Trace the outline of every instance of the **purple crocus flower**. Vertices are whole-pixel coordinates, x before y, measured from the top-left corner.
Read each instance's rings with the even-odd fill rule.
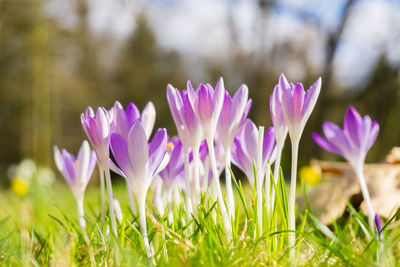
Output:
[[[147,139],[149,139],[151,135],[154,126],[156,114],[155,108],[153,102],[148,102],[143,110],[141,115],[139,110],[135,104],[131,102],[127,107],[125,111],[123,107],[120,102],[116,101],[113,107],[113,112],[115,128],[115,131],[120,134],[126,139],[130,130],[134,123],[138,120],[140,121],[145,131]]]
[[[252,187],[255,179],[254,174],[253,161],[255,161],[257,157],[258,132],[257,128],[253,122],[249,119],[247,119],[243,127],[240,131],[235,138],[233,143],[232,158],[232,162],[244,172],[249,180]],[[264,177],[266,168],[268,163],[268,159],[272,160],[271,159],[273,152],[275,144],[275,132],[273,127],[269,127],[264,136],[263,142],[262,161],[262,175],[259,177]]]
[[[225,92],[224,83],[221,77],[216,84],[215,89],[209,84],[200,84],[195,92],[189,80],[187,87],[189,99],[198,120],[203,131],[203,134],[206,139],[211,139],[214,137],[217,125],[221,112],[224,101]]]
[[[109,149],[110,135],[113,129],[111,128],[113,127],[112,120],[107,110],[101,107],[98,108],[95,115],[92,107],[87,107],[85,114],[81,113],[81,121],[84,129],[87,136],[91,142],[96,152],[101,165],[106,166],[109,158]]]
[[[128,185],[138,201],[140,219],[141,231],[146,250],[149,257],[151,256],[151,252],[147,234],[145,206],[146,196],[149,188],[155,176],[167,165],[170,155],[166,153],[167,147],[167,134],[165,129],[159,129],[155,134],[150,144],[148,143],[145,131],[141,123],[137,120],[130,130],[126,139],[121,135],[115,132],[111,136],[111,150],[116,162],[119,167],[116,171],[126,178]]]
[[[312,136],[315,142],[320,146],[326,150],[344,157],[350,164],[353,168],[359,181],[362,193],[368,210],[369,222],[371,229],[374,229],[374,217],[375,213],[373,209],[368,190],[364,177],[363,168],[365,158],[368,151],[375,141],[379,131],[379,126],[377,122],[372,120],[367,114],[362,118],[354,107],[350,106],[348,109],[344,119],[343,130],[338,126],[331,122],[324,122],[323,129],[326,139],[314,132]]]
[[[326,139],[315,133],[312,135],[315,142],[324,149],[331,152],[342,156],[355,168],[357,168],[364,163],[365,158],[368,151],[375,141],[379,131],[379,124],[375,121],[371,121],[371,118],[367,115],[362,118],[354,107],[350,106],[348,109],[344,119],[343,130],[338,126],[331,122],[324,122],[323,127],[323,131],[326,137]]]
[[[299,140],[301,136],[304,129],[305,125],[309,118],[318,98],[320,92],[321,86],[321,78],[318,78],[316,82],[305,92],[304,88],[302,83],[293,84],[288,82],[283,74],[280,74],[279,85],[282,90],[282,107],[285,119],[287,124],[290,137],[294,140]]]
[[[279,144],[283,144],[285,141],[288,132],[288,128],[283,110],[281,100],[282,102],[282,89],[279,85],[279,84],[274,87],[273,93],[270,96],[270,111],[272,123],[274,127],[276,134],[275,138],[276,138],[277,145]]]
[[[234,138],[239,127],[243,124],[246,119],[251,107],[252,101],[248,99],[248,89],[246,85],[242,85],[236,92],[232,99],[228,91],[225,91],[224,100],[221,112],[217,126],[217,131],[223,146],[225,150],[230,150]]]
[[[188,92],[184,90],[180,92],[175,88],[171,85],[167,85],[167,98],[173,119],[175,123],[180,139],[184,146],[198,147],[200,143],[202,138],[202,134],[201,129],[192,106],[189,100]]]
[[[70,153],[64,149],[60,153],[60,150],[55,145],[54,150],[54,154],[56,165],[59,170],[70,187],[73,194],[77,202],[81,228],[85,228],[86,224],[84,217],[83,202],[85,189],[91,177],[96,164],[97,159],[95,152],[90,150],[90,147],[86,139],[81,146],[79,151],[77,157]]]
[[[159,174],[167,190],[171,190],[175,184],[179,180],[184,180],[184,169],[183,150],[183,146],[181,141],[177,138],[172,139],[170,143],[173,147],[170,159],[168,164]]]
[[[222,161],[221,159],[222,166],[225,166],[225,176],[227,195],[227,204],[230,217],[234,218],[235,209],[234,198],[231,182],[230,170],[231,164],[231,147],[238,128],[243,124],[250,110],[252,101],[248,99],[248,89],[246,85],[242,85],[236,92],[232,99],[228,91],[225,91],[223,106],[221,112],[217,126],[216,158],[218,163],[218,151],[220,149]]]

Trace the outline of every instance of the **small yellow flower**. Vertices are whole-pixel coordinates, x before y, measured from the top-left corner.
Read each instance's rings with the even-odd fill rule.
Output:
[[[26,180],[20,177],[16,177],[11,180],[11,188],[14,193],[20,196],[25,196],[27,193],[29,189],[29,186]]]
[[[317,184],[321,179],[321,171],[317,168],[310,166],[305,166],[301,168],[299,172],[300,179],[304,181],[308,184]]]

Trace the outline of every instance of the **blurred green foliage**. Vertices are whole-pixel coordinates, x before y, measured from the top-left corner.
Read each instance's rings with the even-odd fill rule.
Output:
[[[182,56],[176,52],[163,50],[157,42],[144,14],[136,17],[136,29],[118,46],[105,34],[93,34],[88,23],[88,3],[83,0],[72,1],[77,20],[76,26],[68,28],[64,27],[56,20],[48,16],[45,10],[46,0],[22,1],[0,0],[0,169],[4,169],[10,164],[26,157],[32,157],[41,164],[52,164],[52,147],[54,143],[75,152],[85,136],[82,129],[79,116],[87,106],[103,106],[110,108],[116,99],[125,105],[133,100],[141,110],[148,101],[153,101],[157,111],[156,127],[166,127],[171,135],[176,133],[165,96],[166,85],[170,83],[179,88],[184,88],[189,75]],[[400,117],[398,69],[394,69],[382,59],[377,65],[366,85],[362,88],[340,88],[331,78],[321,91],[321,103],[317,107],[306,128],[300,149],[302,164],[306,164],[311,157],[331,157],[314,144],[311,138],[311,131],[320,131],[323,119],[341,123],[347,106],[353,104],[363,114],[367,113],[380,122],[381,130],[379,137],[368,158],[372,161],[381,161],[393,145],[398,145],[400,137],[400,127],[397,122]],[[276,70],[273,66],[279,56],[292,50],[290,45],[274,48],[275,58],[263,58],[256,54],[250,55],[243,51],[235,51],[230,59],[216,63],[200,62],[205,68],[204,80],[214,84],[219,76],[223,76],[227,87],[231,92],[245,82],[250,89],[250,96],[253,100],[253,108],[250,114],[257,124],[270,125],[268,98],[282,70]],[[306,78],[303,82],[307,88],[320,75],[326,75],[325,70],[316,72],[306,69]],[[290,149],[284,151],[283,167],[287,165]],[[306,61],[299,54],[299,60]],[[193,84],[201,82],[193,79]]]

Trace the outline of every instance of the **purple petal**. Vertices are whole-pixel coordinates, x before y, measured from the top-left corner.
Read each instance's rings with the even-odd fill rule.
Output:
[[[379,126],[378,122],[374,121],[373,120],[371,127],[370,133],[369,135],[369,139],[367,145],[367,149],[371,148],[371,147],[374,143],[378,135],[379,131]]]
[[[275,131],[273,127],[269,127],[271,128],[268,128],[264,136],[263,143],[263,166],[265,167],[268,162],[268,158],[269,159],[271,160],[271,156],[275,146]]]
[[[224,94],[225,90],[223,78],[221,77],[220,77],[215,87],[215,91],[214,94],[211,94],[213,99],[212,102],[212,108],[213,106],[212,115],[212,119],[215,124],[216,125],[218,121],[224,100]],[[212,89],[212,87],[210,86],[211,87],[210,92]]]
[[[308,119],[312,111],[313,110],[319,95],[321,87],[321,83],[322,83],[321,77],[319,77],[315,83],[308,89],[305,95],[304,105],[303,112],[302,114],[306,121]]]
[[[139,110],[136,105],[132,102],[130,102],[126,109],[126,113],[125,111],[127,122],[128,128],[128,132],[130,128],[139,118],[140,120],[140,114]]]
[[[209,91],[206,86],[202,84],[200,87],[198,91],[198,107],[197,105],[198,111],[198,115],[201,120],[203,124],[209,121],[210,121],[212,114],[212,99],[210,94]]]
[[[197,95],[193,88],[191,83],[190,80],[187,83],[187,89],[188,97],[192,106],[192,107],[195,111],[197,104],[196,105],[197,100]]]
[[[231,116],[230,120],[234,127],[237,127],[237,125],[240,121],[245,110],[247,105],[248,95],[248,89],[246,85],[242,85],[237,91],[233,97],[232,104],[231,112]]]
[[[131,168],[131,164],[129,159],[128,146],[126,141],[121,135],[117,133],[113,133],[111,136],[110,147],[115,160],[119,167],[126,176],[129,176],[126,178],[132,179],[131,175],[132,173]]]
[[[225,94],[223,106],[221,111],[217,127],[219,132],[224,134],[228,134],[229,132],[229,128],[231,120],[231,112],[232,100],[228,92],[226,91],[225,90]]]
[[[154,124],[155,124],[156,112],[154,105],[151,101],[149,102],[148,102],[142,112],[141,118],[141,122],[146,134],[147,139],[149,139],[153,130]]]
[[[69,184],[75,184],[77,181],[77,177],[75,168],[74,164],[75,162],[75,158],[69,153],[64,149],[63,148],[62,153],[64,163],[65,173],[64,177]]]
[[[294,88],[293,93],[293,110],[294,114],[293,114],[296,121],[296,123],[300,123],[302,119],[305,93],[303,86],[301,83],[297,83]]]
[[[90,162],[90,147],[87,141],[85,139],[82,144],[78,153],[77,160],[76,172],[79,179],[83,179],[79,182],[86,182],[88,179],[87,175]]]
[[[148,155],[149,157],[147,138],[144,130],[140,122],[136,122],[133,126],[129,132],[128,137],[127,143],[128,147],[128,153],[133,172],[137,180],[138,179],[143,179],[147,178],[146,175],[146,171],[148,167]]]
[[[165,129],[159,129],[154,136],[153,139],[149,145],[149,173],[153,175],[159,166],[164,157],[165,153],[166,153],[167,139],[167,134]]]
[[[97,110],[96,117],[96,125],[97,137],[101,139],[102,141],[108,137],[110,132],[110,123],[108,119],[107,112],[104,108],[99,107]]]
[[[254,178],[253,165],[253,161],[244,153],[243,148],[241,141],[237,138],[235,138],[233,143],[232,152],[232,162],[245,173],[251,184],[253,184]]]
[[[279,86],[280,86],[282,90],[286,90],[290,89],[290,85],[287,80],[284,74],[282,72],[279,78]]]
[[[330,152],[343,156],[341,152],[332,144],[322,137],[316,133],[314,132],[312,135],[312,137],[317,144],[324,149]]]
[[[362,136],[362,118],[354,107],[349,107],[346,113],[344,120],[343,129],[345,133],[349,136],[349,138],[355,146],[359,148],[361,146]]]
[[[115,121],[116,131],[120,134],[126,139],[129,131],[130,127],[125,111],[122,106],[117,100],[114,105],[114,111]]]
[[[258,132],[257,128],[253,122],[249,119],[247,119],[244,128],[242,144],[246,144],[242,147],[244,149],[243,150],[250,159],[256,159],[257,151],[258,136]]]

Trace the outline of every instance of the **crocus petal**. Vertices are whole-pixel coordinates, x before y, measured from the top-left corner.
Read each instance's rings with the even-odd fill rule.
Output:
[[[127,179],[127,175],[119,168],[118,167],[110,158],[108,162],[108,167],[114,172],[118,174],[126,179]]]
[[[153,103],[152,102],[148,102],[144,109],[143,109],[141,117],[141,122],[146,134],[147,139],[149,139],[151,135],[155,122],[156,115],[156,111]]]
[[[353,156],[351,152],[350,151],[351,147],[342,131],[340,127],[335,124],[331,122],[324,122],[323,125],[323,131],[328,141],[340,151],[339,155],[341,155],[350,161]]]
[[[74,157],[65,150],[63,148],[62,153],[64,163],[65,173],[66,174],[64,177],[69,184],[72,185],[76,183],[77,181],[76,173],[74,165],[75,160]]]
[[[271,163],[272,161],[272,160],[271,156],[275,146],[275,131],[273,127],[269,127],[271,128],[268,128],[264,136],[263,143],[263,163],[264,169],[268,162],[268,158]]]
[[[149,158],[147,138],[144,130],[140,122],[136,122],[133,126],[129,132],[127,141],[128,149],[129,161],[130,159],[132,169],[137,180],[138,179],[145,179],[147,175],[146,171],[148,167],[148,156]]]
[[[159,129],[154,136],[152,141],[149,145],[149,173],[153,175],[159,166],[164,157],[165,153],[166,153],[167,139],[167,134],[165,129]]]
[[[87,182],[92,175],[94,170],[94,169],[96,165],[97,159],[96,153],[93,151],[90,152],[90,156],[88,170],[87,174],[86,174],[88,178],[87,180]]]
[[[373,121],[371,127],[369,138],[367,145],[367,149],[371,148],[371,147],[374,143],[376,139],[379,132],[379,124],[375,121]]]
[[[56,165],[58,169],[62,172],[63,168],[64,170],[64,165],[62,156],[60,152],[60,151],[57,146],[54,146],[53,151],[54,149],[54,156]]]
[[[345,133],[349,136],[349,140],[353,143],[354,146],[359,147],[360,147],[360,142],[362,137],[361,135],[363,130],[362,127],[362,119],[361,117],[354,107],[349,107],[346,113],[344,120],[343,129]]]
[[[106,114],[108,112],[103,108],[99,108],[97,109],[96,118],[96,124],[97,136],[102,140],[108,137],[110,132],[110,123]]]
[[[224,100],[224,94],[225,90],[223,78],[221,77],[220,77],[215,87],[215,91],[212,96],[213,97],[212,104],[212,119],[211,117],[212,123],[212,127],[215,128],[217,124],[222,108]],[[210,86],[211,87],[210,92],[212,89],[212,87]]]
[[[139,110],[136,105],[132,102],[130,102],[127,107],[125,112],[128,124],[130,129],[131,126],[141,117],[140,114]],[[146,110],[146,106],[144,110]]]
[[[116,101],[113,109],[115,123],[116,127],[116,131],[120,134],[125,138],[127,138],[127,137],[130,127],[125,111],[123,107],[120,103],[121,102]]]
[[[233,97],[232,102],[231,116],[230,121],[234,131],[237,127],[242,117],[242,115],[245,109],[247,104],[248,94],[248,89],[246,85],[242,85],[237,91]],[[222,113],[221,111],[221,115],[222,117]]]
[[[212,111],[212,99],[210,94],[209,91],[206,86],[202,84],[199,89],[198,92],[198,104],[197,108],[198,112],[198,115],[202,123],[208,125],[211,119]]]
[[[229,133],[229,128],[231,120],[231,114],[232,100],[228,92],[226,90],[225,94],[223,106],[221,111],[217,127],[218,127],[219,134],[220,133],[224,133],[225,135]]]
[[[247,119],[245,124],[244,126],[243,139],[243,143],[246,144],[242,147],[247,156],[251,159],[255,159],[257,154],[258,131],[257,128],[253,122],[249,119]]]
[[[307,91],[305,95],[304,105],[303,112],[302,112],[304,120],[307,121],[310,116],[312,111],[314,108],[320,93],[322,81],[321,77],[319,77],[316,81]]]
[[[313,140],[321,147],[326,150],[339,155],[342,155],[341,151],[339,150],[332,144],[322,137],[316,133],[314,132],[312,135]]]
[[[111,135],[111,139],[110,144],[111,150],[116,162],[121,170],[127,177],[126,178],[132,179],[131,174],[132,176],[131,165],[129,158],[128,147],[126,140],[118,133],[114,133]]]
[[[304,100],[305,92],[302,84],[301,83],[297,83],[294,88],[293,91],[293,112],[292,116],[293,116],[295,121],[299,123],[302,119],[302,115]]]
[[[79,179],[87,179],[87,175],[89,167],[90,159],[90,148],[88,143],[85,139],[82,144],[78,153],[77,160],[77,165],[76,169],[77,175]],[[85,180],[81,180],[78,182],[82,185],[83,185],[87,182]]]

